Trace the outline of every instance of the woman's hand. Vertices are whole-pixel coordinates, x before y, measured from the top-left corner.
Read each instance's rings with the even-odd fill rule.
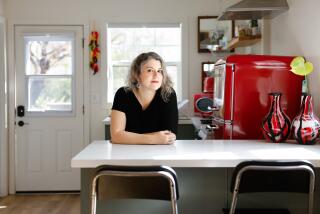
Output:
[[[152,141],[149,143],[154,144],[173,144],[176,139],[176,135],[173,133],[167,130],[163,131],[162,131],[151,133],[152,137]]]

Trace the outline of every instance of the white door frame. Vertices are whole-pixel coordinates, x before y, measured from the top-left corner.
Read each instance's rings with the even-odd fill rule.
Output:
[[[17,146],[15,138],[15,113],[16,105],[15,98],[16,86],[15,79],[16,75],[15,54],[15,34],[14,29],[16,25],[43,26],[66,26],[70,25],[75,26],[82,26],[83,28],[84,41],[83,58],[83,78],[83,99],[85,108],[84,121],[83,128],[84,126],[84,144],[87,145],[90,143],[89,123],[90,119],[89,91],[90,87],[89,76],[89,47],[88,49],[89,41],[89,25],[81,23],[71,24],[60,23],[54,24],[49,25],[44,23],[25,23],[22,21],[18,22],[12,21],[14,22],[8,21],[8,72],[8,92],[8,114],[9,136],[9,193],[14,195],[16,191],[15,187],[16,155],[15,151]]]
[[[1,37],[0,44],[0,52],[1,50],[0,57],[0,101],[1,99],[0,106],[0,196],[4,196],[8,195],[8,145],[7,130],[8,132],[7,125],[7,91],[6,87],[7,81],[6,55],[6,29],[5,18],[0,17],[0,39]]]

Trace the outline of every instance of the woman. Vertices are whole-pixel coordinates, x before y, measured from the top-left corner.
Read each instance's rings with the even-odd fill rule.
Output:
[[[151,52],[143,53],[136,57],[132,64],[128,78],[128,87],[122,87],[116,92],[111,113],[111,139],[112,143],[127,144],[170,144],[174,142],[176,138],[178,118],[177,101],[175,92],[172,87],[172,83],[166,71],[163,59],[157,53]]]

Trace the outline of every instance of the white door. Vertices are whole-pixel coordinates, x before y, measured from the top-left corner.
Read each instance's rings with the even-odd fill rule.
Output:
[[[83,26],[15,26],[16,88],[16,191],[47,191],[80,190],[80,174],[79,170],[71,168],[71,158],[84,147],[83,94]]]

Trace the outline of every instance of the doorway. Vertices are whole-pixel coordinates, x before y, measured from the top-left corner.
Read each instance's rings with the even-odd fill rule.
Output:
[[[40,191],[67,191],[80,189],[80,170],[71,168],[71,158],[84,148],[84,92],[83,43],[84,26],[30,26],[18,25],[14,27],[15,35],[16,99],[15,133],[16,137],[15,187],[17,192]]]

